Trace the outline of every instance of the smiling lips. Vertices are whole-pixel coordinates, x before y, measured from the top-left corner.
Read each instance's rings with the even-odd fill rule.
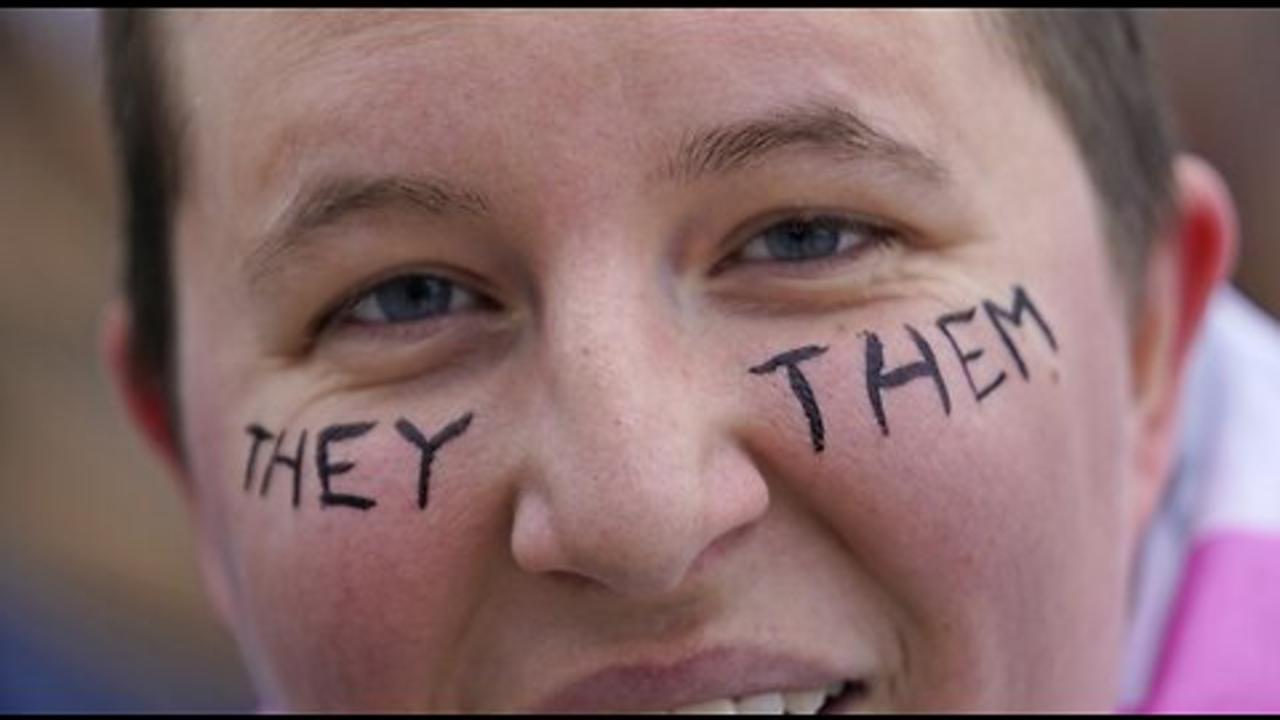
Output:
[[[537,707],[540,713],[628,712],[667,711],[679,713],[770,713],[811,714],[850,702],[866,694],[867,683],[836,670],[792,656],[733,648],[708,651],[670,665],[636,664],[608,667],[569,684]]]
[[[860,681],[835,682],[826,688],[809,690],[775,691],[734,698],[724,698],[683,706],[670,712],[677,714],[815,714],[826,707],[859,693],[853,689],[863,687]]]

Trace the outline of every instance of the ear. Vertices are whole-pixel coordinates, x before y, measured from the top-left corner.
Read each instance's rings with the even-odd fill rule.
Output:
[[[1228,279],[1235,265],[1237,246],[1237,223],[1234,207],[1225,184],[1213,168],[1199,158],[1183,155],[1175,161],[1174,172],[1176,206],[1171,220],[1151,249],[1145,275],[1145,284],[1134,317],[1136,324],[1132,348],[1134,387],[1139,415],[1137,431],[1137,469],[1140,480],[1134,528],[1145,527],[1170,472],[1175,452],[1183,380],[1213,292]]]
[[[139,431],[151,450],[164,464],[170,475],[178,479],[185,499],[188,491],[180,443],[175,434],[163,380],[150,369],[140,363],[134,351],[135,335],[130,309],[125,298],[116,297],[109,303],[102,316],[100,332],[101,351],[112,382],[135,428]]]
[[[201,530],[201,516],[196,504],[196,492],[184,461],[181,442],[175,434],[177,424],[170,414],[173,404],[168,401],[163,380],[137,360],[134,350],[135,334],[129,305],[123,297],[116,297],[108,304],[101,319],[100,338],[101,351],[111,379],[132,423],[142,436],[151,450],[162,462],[168,474],[175,482],[189,518],[195,523],[199,542],[199,562],[203,578],[217,612],[224,622],[228,622],[230,605],[229,588],[224,565],[217,556],[217,551]]]

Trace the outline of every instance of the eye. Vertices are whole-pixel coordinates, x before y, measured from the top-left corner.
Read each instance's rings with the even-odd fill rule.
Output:
[[[338,314],[335,321],[358,325],[385,325],[418,322],[448,314],[480,308],[486,303],[479,294],[464,288],[444,277],[423,273],[400,275],[377,285],[347,304]]]
[[[821,260],[852,254],[886,243],[895,236],[895,230],[866,221],[849,218],[822,215],[811,217],[791,217],[776,223],[750,238],[735,255],[737,260],[749,262],[767,262],[798,263]]]

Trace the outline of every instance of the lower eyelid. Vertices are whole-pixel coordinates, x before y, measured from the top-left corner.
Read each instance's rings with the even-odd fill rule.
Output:
[[[738,271],[744,274],[741,279],[752,285],[756,291],[764,292],[763,288],[773,281],[788,282],[799,281],[810,287],[815,282],[820,284],[824,278],[831,280],[846,276],[865,279],[869,273],[874,275],[884,271],[884,262],[898,256],[904,245],[894,241],[892,236],[877,236],[856,247],[838,252],[828,256],[799,261],[749,261],[738,263]],[[726,264],[720,272],[735,270],[731,264]]]
[[[855,244],[855,248],[839,248],[829,256],[797,260],[778,260],[767,256],[767,249],[760,251],[762,256],[746,258],[749,262],[758,263],[800,264],[817,262],[838,258],[852,250],[856,252],[867,249],[873,249],[890,242],[899,237],[898,233],[890,227],[863,221],[844,219],[836,219],[839,224],[841,233],[853,232],[865,236],[863,242]],[[735,253],[729,257],[744,258],[747,248],[758,243],[764,245],[763,231],[754,236]]]
[[[418,274],[439,278],[449,283],[452,288],[449,307],[443,312],[426,317],[400,321],[386,320],[360,320],[353,317],[354,310],[367,303],[376,303],[375,293],[386,284],[414,274],[410,273],[385,278],[354,294],[335,309],[323,315],[314,323],[312,336],[317,337],[344,327],[374,328],[378,327],[411,325],[429,322],[436,322],[451,315],[492,305],[486,295],[452,279],[435,274],[423,272]]]

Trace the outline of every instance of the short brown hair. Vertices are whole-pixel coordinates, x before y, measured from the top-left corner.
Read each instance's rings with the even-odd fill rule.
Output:
[[[1172,205],[1172,163],[1174,152],[1170,122],[1152,73],[1141,22],[1132,12],[1115,10],[1029,11],[982,12],[979,19],[1052,102],[1076,143],[1103,206],[1110,248],[1117,273],[1132,288],[1138,287],[1148,251]],[[172,278],[169,247],[182,177],[182,145],[171,100],[172,87],[165,80],[164,52],[153,14],[143,10],[105,10],[102,24],[108,97],[122,172],[126,245],[125,286],[134,326],[133,365],[169,390],[171,409],[176,368],[172,367]]]
[[[1131,291],[1141,286],[1141,272],[1152,244],[1174,206],[1172,168],[1176,148],[1171,117],[1156,73],[1144,27],[1132,10],[1015,10],[990,13],[987,18],[1035,85],[1045,92],[1071,132],[1104,209],[1104,219],[1114,266]]]
[[[123,204],[125,252],[124,284],[133,326],[132,368],[161,382],[172,402],[171,346],[172,342],[172,288],[170,248],[174,214],[182,177],[179,158],[183,145],[174,125],[176,114],[170,104],[170,84],[164,81],[163,51],[158,45],[161,37],[153,26],[156,16],[143,10],[102,10],[102,44],[105,62],[105,83],[119,164]]]

